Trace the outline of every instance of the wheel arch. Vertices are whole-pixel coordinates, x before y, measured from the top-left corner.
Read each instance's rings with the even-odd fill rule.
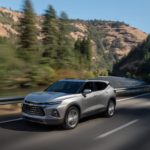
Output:
[[[115,103],[116,106],[116,97],[111,97],[109,100],[109,102],[112,101]]]
[[[81,109],[79,105],[80,104],[73,103],[71,104],[67,107],[66,111],[67,113],[67,110],[71,107],[76,107],[79,111],[79,117],[81,117]]]

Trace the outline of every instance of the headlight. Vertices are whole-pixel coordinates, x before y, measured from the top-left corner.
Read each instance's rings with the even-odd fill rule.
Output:
[[[43,103],[46,105],[57,105],[62,103],[62,101],[55,101],[57,102],[53,102]]]

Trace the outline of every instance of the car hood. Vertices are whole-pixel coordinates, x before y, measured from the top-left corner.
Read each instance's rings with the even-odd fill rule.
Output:
[[[59,101],[66,100],[64,99],[72,98],[76,96],[76,94],[58,93],[60,92],[34,92],[36,93],[32,93],[28,95],[25,97],[25,101],[27,101],[35,103],[43,103],[50,102],[55,101],[53,102]]]

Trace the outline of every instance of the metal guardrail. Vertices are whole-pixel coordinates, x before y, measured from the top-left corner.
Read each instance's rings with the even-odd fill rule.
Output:
[[[150,88],[150,85],[144,85],[140,86],[132,87],[120,88],[116,88],[118,91],[123,90],[132,90],[137,89]]]
[[[124,96],[136,93],[145,93],[150,92],[150,85],[147,85],[143,86],[134,87],[130,88],[132,87],[128,88],[120,88],[116,89],[117,95],[118,96]]]
[[[22,102],[25,97],[21,96],[23,97],[19,96],[21,97],[17,96],[19,97],[12,97],[0,98],[0,105],[9,104],[22,103]]]
[[[143,86],[134,87],[130,88],[132,87],[128,88],[118,88],[114,89],[116,90],[116,95],[119,96],[124,96],[129,95],[135,93],[143,93],[150,92],[150,85],[147,85]],[[26,97],[24,96],[18,96],[16,97],[12,97],[0,98],[0,105],[13,104],[22,103],[24,98]]]

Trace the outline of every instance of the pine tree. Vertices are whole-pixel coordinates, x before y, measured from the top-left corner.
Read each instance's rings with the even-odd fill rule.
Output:
[[[20,36],[19,37],[19,42],[20,40],[19,45],[20,43],[19,53],[20,57],[28,60],[32,59],[33,58],[29,58],[32,52],[33,54],[37,49],[37,33],[36,20],[36,16],[34,12],[32,4],[30,0],[25,0],[24,5],[23,11],[24,15],[20,20],[19,29]]]
[[[90,38],[89,37],[85,37],[85,38],[81,40],[79,39],[76,41],[74,47],[75,47],[75,51],[77,55],[79,60],[79,64],[81,64],[83,68],[84,67],[88,67],[88,69],[90,69],[91,63],[92,51]]]
[[[82,60],[81,47],[81,42],[82,42],[80,38],[78,38],[75,43],[74,46],[75,54],[76,58],[77,66],[79,66],[80,70],[82,67]]]
[[[58,24],[56,12],[54,8],[50,5],[46,11],[44,15],[44,20],[43,25],[42,32],[44,36],[43,40],[43,44],[45,48],[43,55],[43,57],[44,57],[48,58],[51,63],[52,58],[53,59],[55,59],[56,55],[56,51],[58,47]]]
[[[58,59],[57,63],[58,61],[57,66],[60,67],[66,67],[67,63],[70,63],[73,53],[73,49],[71,41],[69,34],[69,23],[67,14],[64,12],[62,12],[59,19],[59,28],[58,43],[59,46],[57,50],[57,61]]]
[[[84,46],[86,58],[87,59],[89,63],[91,63],[92,51],[90,38],[88,36],[86,40],[85,38],[84,45]]]

